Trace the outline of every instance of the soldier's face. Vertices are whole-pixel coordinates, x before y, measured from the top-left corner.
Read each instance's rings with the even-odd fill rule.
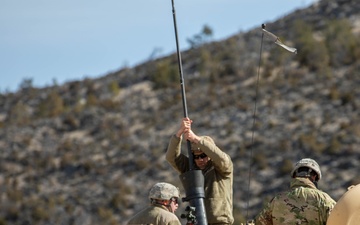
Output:
[[[206,154],[201,151],[194,151],[193,154],[194,159],[195,163],[200,169],[204,169],[206,166],[209,160],[209,158]]]
[[[171,201],[170,204],[170,208],[171,212],[175,213],[175,212],[178,208],[179,204],[178,206],[178,199],[174,197],[169,201]]]

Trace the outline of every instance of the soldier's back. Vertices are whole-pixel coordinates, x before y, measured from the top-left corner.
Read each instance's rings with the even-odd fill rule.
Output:
[[[328,216],[329,210],[328,203],[327,194],[319,190],[311,188],[305,187],[298,187],[292,190],[277,195],[273,201],[273,209],[272,213],[274,225],[282,225],[286,224],[288,225],[305,224],[325,224]],[[333,205],[332,199],[331,201],[330,205]]]

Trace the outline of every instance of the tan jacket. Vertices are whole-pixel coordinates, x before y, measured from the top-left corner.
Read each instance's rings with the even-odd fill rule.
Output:
[[[208,224],[215,223],[231,224],[234,222],[233,213],[233,164],[230,156],[217,147],[216,145],[202,137],[198,144],[201,148],[203,152],[211,158],[211,160],[206,168],[202,171],[204,176],[204,185],[205,197],[204,202],[206,213]],[[181,142],[182,138],[179,138],[175,135],[173,135],[170,140],[166,154],[167,161],[181,174],[189,170],[189,161],[187,156],[181,153]]]
[[[149,224],[158,225],[181,225],[181,224],[178,218],[175,214],[170,212],[165,206],[161,205],[157,205],[153,204],[155,205],[151,205],[139,212],[135,215],[129,220],[128,225],[145,225]]]

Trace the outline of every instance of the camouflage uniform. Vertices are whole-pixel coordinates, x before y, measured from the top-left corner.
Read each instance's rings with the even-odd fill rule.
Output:
[[[211,138],[207,136],[202,136],[198,144],[192,146],[192,148],[200,148],[205,154],[211,158],[206,168],[202,170],[204,177],[204,187],[205,197],[204,202],[208,224],[233,224],[234,220],[233,215],[233,164],[230,156],[217,147]],[[175,135],[173,135],[170,140],[166,155],[167,161],[180,173],[186,173],[189,169],[189,161],[188,157],[181,153],[181,143],[182,137],[179,138]]]
[[[302,224],[317,225],[325,225],[330,212],[336,203],[328,194],[317,189],[315,185],[307,178],[296,177],[292,179],[290,186],[290,191],[281,193],[275,196],[265,207],[256,218],[255,225],[298,225]]]

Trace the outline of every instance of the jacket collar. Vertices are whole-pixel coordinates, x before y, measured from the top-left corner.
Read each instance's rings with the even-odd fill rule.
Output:
[[[292,189],[300,187],[306,187],[314,189],[317,189],[314,183],[307,178],[297,177],[296,178],[292,178],[290,185],[291,190]]]

